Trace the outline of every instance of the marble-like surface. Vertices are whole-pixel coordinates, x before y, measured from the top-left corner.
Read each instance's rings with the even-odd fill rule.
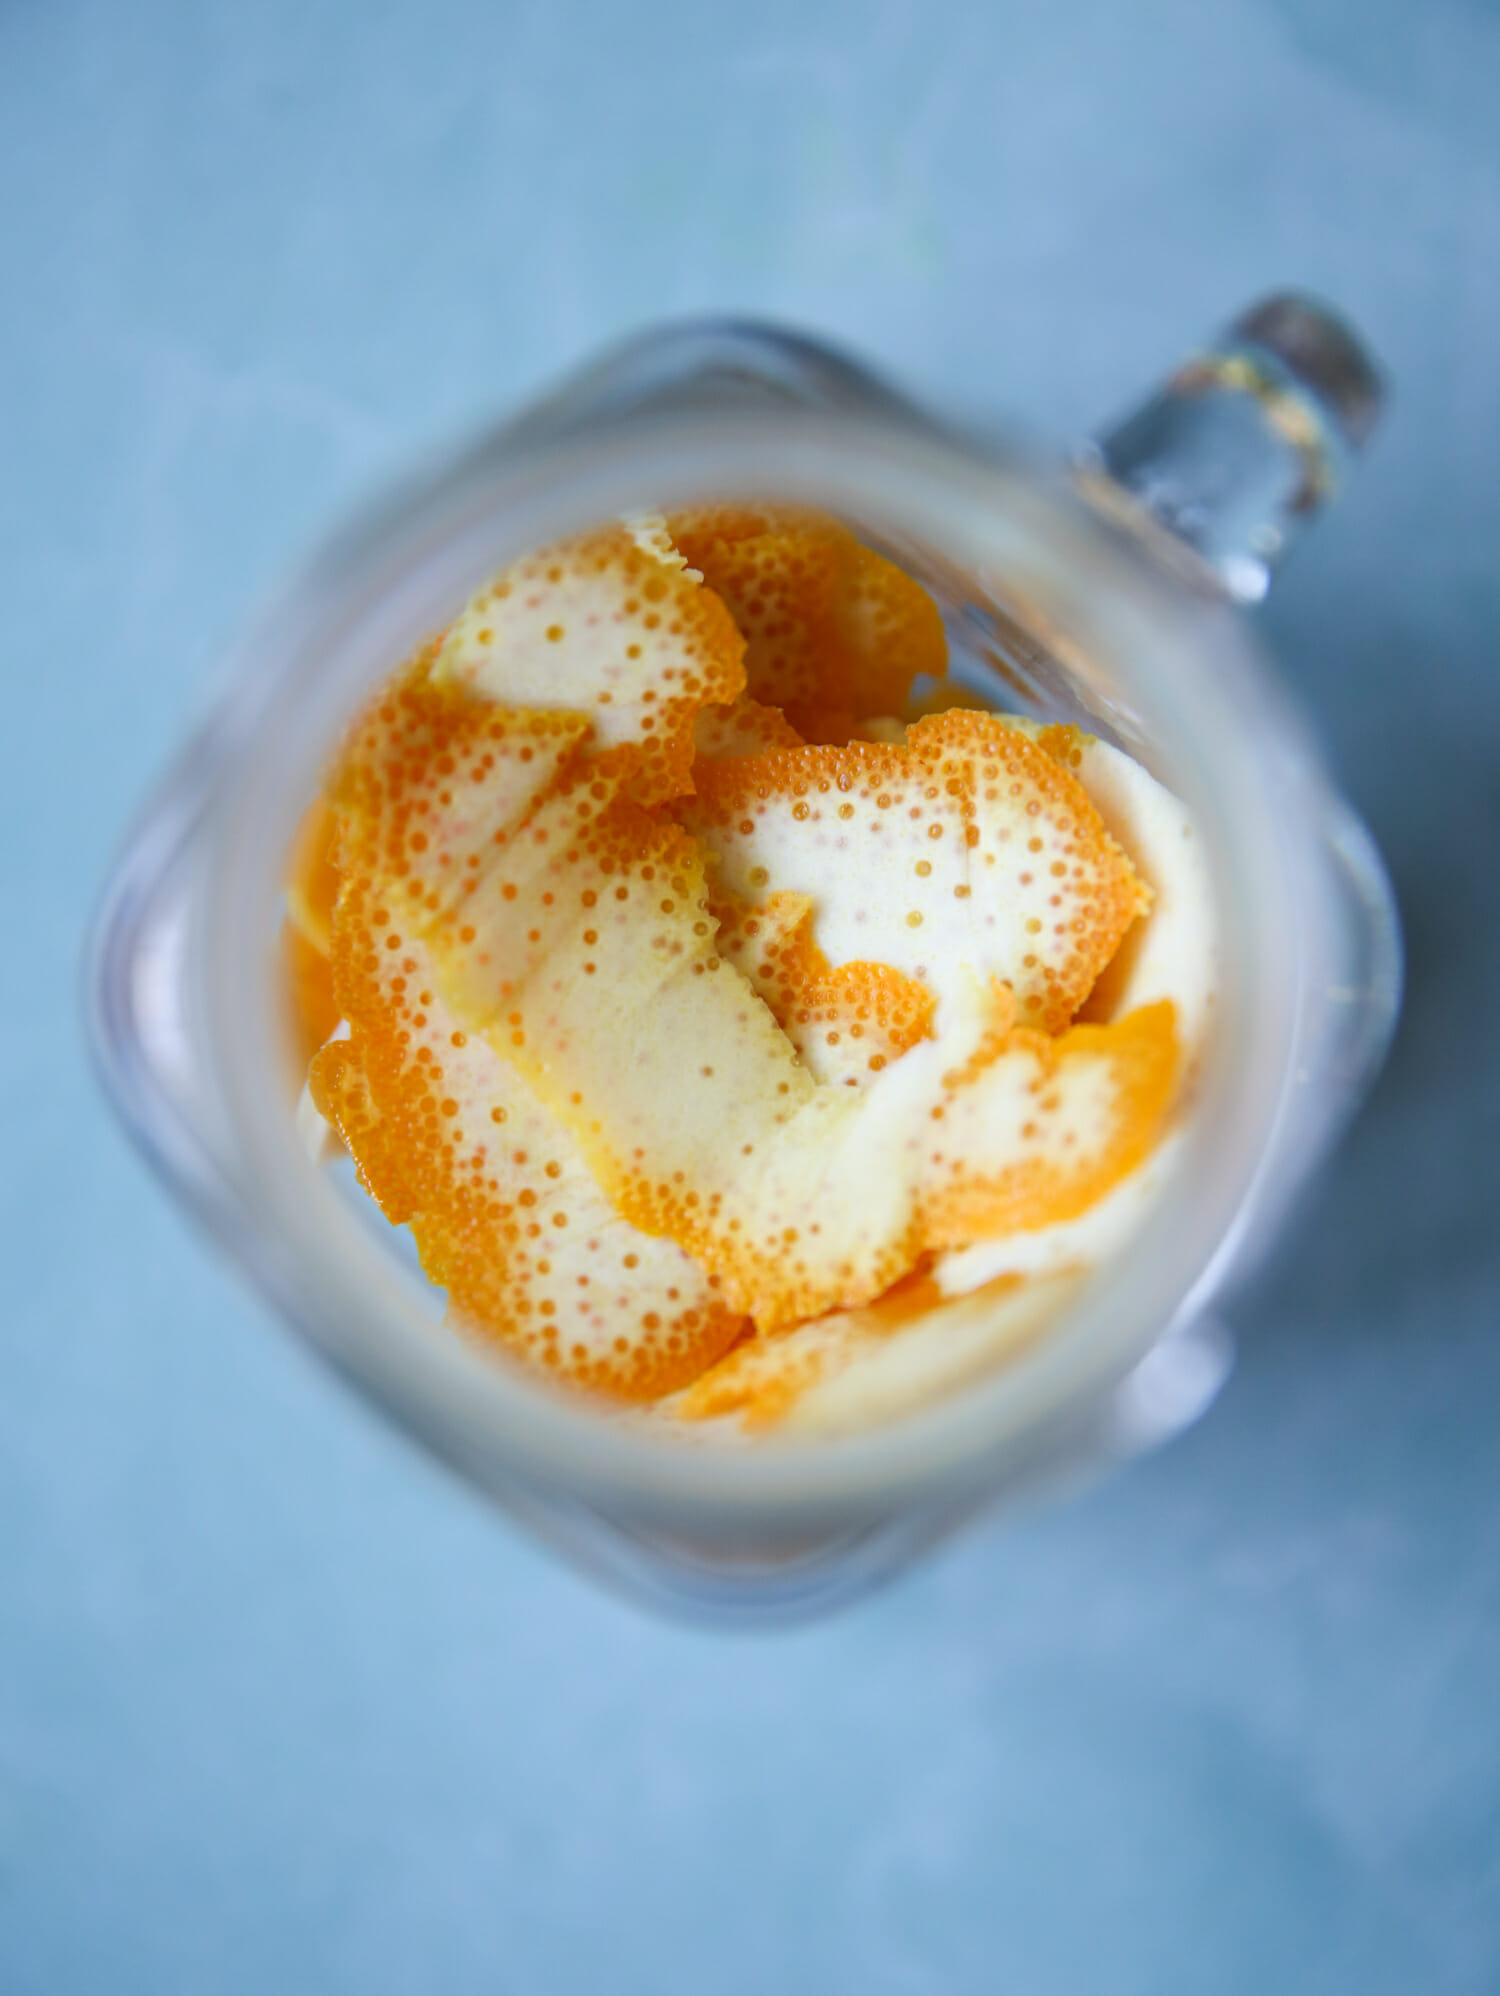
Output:
[[[1500,842],[1500,16],[1477,0],[1070,0],[1044,9],[906,0],[768,0],[746,12],[682,5],[13,2],[0,9],[0,550],[3,1191],[8,1300],[0,1337],[0,1988],[32,1992],[801,1991],[1477,1996],[1500,1986],[1500,1283],[1497,1265],[1494,855]],[[1110,411],[1247,296],[1290,280],[1342,301],[1387,360],[1398,394],[1363,481],[1286,577],[1264,620],[1390,857],[1409,925],[1411,1000],[1388,1074],[1276,1264],[1240,1304],[1241,1366],[1210,1418],[1173,1448],[1063,1509],[969,1537],[900,1587],[829,1625],[758,1641],[705,1637],[647,1621],[552,1566],[313,1367],[166,1207],[103,1111],[83,1062],[73,994],[79,937],[116,833],[201,700],[214,657],[309,535],[412,451],[513,400],[604,339],[659,315],[710,305],[783,315],[851,340],[906,377],[1069,436]]]

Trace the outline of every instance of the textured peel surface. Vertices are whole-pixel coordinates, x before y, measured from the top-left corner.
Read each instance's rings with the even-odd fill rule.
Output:
[[[340,1018],[330,962],[333,909],[341,881],[334,859],[338,818],[327,801],[320,796],[305,814],[292,844],[286,884],[286,912],[280,939],[281,981],[294,1057],[301,1072],[337,1026]]]
[[[712,762],[763,753],[777,749],[804,746],[804,738],[787,720],[779,708],[763,704],[747,696],[731,704],[702,707],[695,719],[695,755]]]
[[[1136,1007],[1170,997],[1176,1005],[1185,1059],[1191,1066],[1206,1035],[1219,976],[1212,886],[1202,839],[1189,809],[1130,755],[1072,726],[1007,720],[1079,777],[1114,840],[1130,853],[1137,871],[1153,892],[1147,916],[1129,931],[1087,999],[1083,1016],[1100,1022],[1119,1017]]]
[[[337,816],[329,801],[320,795],[304,815],[293,842],[286,885],[287,921],[312,948],[326,957],[330,953],[333,909],[342,880],[335,861],[338,830]]]
[[[1056,1033],[1064,1028],[1150,897],[1074,774],[1036,744],[991,716],[955,710],[916,724],[902,743],[779,751],[702,766],[695,796],[678,804],[677,816],[714,858],[722,890],[754,905],[776,890],[804,894],[813,902],[819,944],[832,962],[877,960],[947,996],[965,973],[1004,978],[1016,993],[1022,1021]]]
[[[483,1037],[466,1033],[443,1001],[427,945],[413,935],[385,948],[392,931],[370,882],[356,879],[346,886],[336,914],[335,979],[351,1036],[324,1046],[311,1063],[313,1098],[354,1154],[364,1183],[393,1223],[410,1222],[426,1274],[445,1290],[456,1319],[498,1338],[517,1353],[581,1385],[629,1400],[653,1397],[694,1377],[734,1336],[740,1321],[724,1308],[701,1269],[669,1240],[644,1238],[622,1221],[603,1197],[574,1144],[520,1076]]]
[[[923,1207],[923,1246],[936,1249],[1054,1225],[1078,1216],[1133,1171],[1156,1142],[1172,1100],[1180,1065],[1174,1006],[1169,1000],[1138,1009],[1108,1026],[1078,1025],[1055,1037],[1007,1021],[1012,1001],[1002,986],[992,1023],[929,1120]]]
[[[755,699],[783,708],[807,741],[847,741],[853,717],[899,710],[916,675],[941,678],[947,670],[947,639],[934,601],[905,571],[866,547],[831,517],[798,508],[720,506],[672,515],[669,522],[673,541],[725,604],[746,641],[746,689]]]
[[[487,1032],[576,1136],[607,1197],[643,1232],[669,1234],[723,1282],[725,1298],[764,1328],[876,1297],[930,1245],[947,1244],[956,1212],[982,1225],[1036,1225],[1096,1192],[1151,1138],[1177,1058],[1169,1004],[1144,1028],[1130,1022],[1058,1039],[1016,1025],[1011,993],[965,981],[952,1032],[911,1044],[870,1086],[853,1090],[811,1072],[750,980],[719,952],[701,849],[677,824],[642,809],[628,793],[632,751],[620,749],[566,771],[516,831],[488,852],[475,892],[434,937],[445,992],[467,1025]]]
[[[341,1016],[329,956],[309,942],[297,926],[287,920],[280,939],[282,988],[288,1003],[290,1031],[295,1057],[302,1071],[338,1025]]]
[[[931,1036],[935,999],[927,986],[882,962],[856,962],[833,967],[815,939],[813,903],[807,896],[779,892],[757,907],[723,894],[713,894],[710,905],[717,922],[718,953],[748,978],[817,1081],[865,1086],[919,1040]]]
[[[410,1221],[427,1274],[447,1290],[454,1315],[576,1383],[628,1398],[652,1397],[692,1376],[733,1338],[740,1319],[716,1295],[717,1282],[669,1239],[639,1236],[607,1201],[573,1140],[497,1044],[469,1030],[442,990],[443,959],[459,961],[488,1004],[494,985],[469,913],[483,903],[493,856],[528,839],[537,851],[574,797],[613,796],[626,782],[649,792],[690,767],[693,719],[702,700],[737,694],[737,639],[726,645],[718,606],[649,537],[608,535],[559,563],[598,626],[610,625],[565,693],[569,702],[627,683],[610,665],[637,640],[672,695],[657,702],[639,679],[636,702],[604,700],[642,739],[596,753],[595,711],[504,705],[442,663],[442,640],[429,645],[371,702],[352,730],[328,790],[338,826],[335,878],[343,883],[327,921],[335,1003],[350,1032],[315,1056],[310,1080],[316,1104],[352,1148],[365,1183],[393,1221]],[[535,619],[526,576],[511,579],[522,610],[493,651],[523,680],[535,657]],[[696,671],[683,669],[683,630],[704,650]],[[665,599],[647,588],[659,569],[678,579]],[[682,608],[684,591],[710,605],[697,621]],[[497,637],[488,623],[474,632],[479,651]],[[308,860],[301,869],[326,892],[326,877]],[[611,595],[622,615],[617,625],[606,616]],[[645,725],[669,714],[670,729]]]
[[[850,1115],[847,1093],[819,1087],[755,990],[717,953],[700,852],[681,828],[646,811],[628,795],[631,750],[615,750],[567,775],[495,854],[458,926],[449,920],[435,941],[444,988],[467,1025],[487,1033],[577,1137],[601,1186],[620,1212],[648,1233],[668,1233],[722,1280],[731,1303],[752,1314],[806,1314],[865,1265],[877,1267],[882,1288],[907,1265],[893,1226],[844,1208],[835,1177]],[[802,1260],[791,1253],[803,1230],[827,1237]],[[804,1216],[827,1209],[823,1225]]]
[[[434,676],[509,707],[588,714],[599,747],[633,744],[641,751],[633,791],[644,804],[657,803],[690,788],[695,718],[704,703],[732,702],[744,687],[744,641],[722,602],[701,584],[658,520],[613,526],[525,557],[482,589],[446,634]]]
[[[1181,1071],[1179,1019],[1169,995],[1138,979],[1108,1017],[1071,1022],[1152,897],[1079,779],[1089,739],[949,709],[904,729],[895,720],[918,673],[939,679],[947,666],[941,622],[925,591],[830,519],[755,506],[624,523],[530,556],[495,579],[365,710],[298,850],[288,894],[288,948],[306,1045],[342,1016],[349,1030],[314,1056],[311,1089],[390,1219],[408,1222],[456,1317],[569,1381],[629,1400],[671,1395],[684,1416],[836,1432],[948,1389],[1022,1338],[1054,1275],[944,1299],[926,1271],[979,1241],[1067,1225],[1130,1176],[1158,1139]]]
[[[1073,1269],[1045,1278],[1002,1277],[962,1296],[943,1299],[929,1278],[913,1277],[878,1302],[738,1344],[663,1410],[687,1422],[728,1421],[753,1434],[773,1430],[793,1435],[853,1433],[918,1410],[987,1375],[1034,1344],[1082,1289],[1083,1274]]]

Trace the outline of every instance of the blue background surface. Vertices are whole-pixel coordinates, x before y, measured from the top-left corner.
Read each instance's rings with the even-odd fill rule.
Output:
[[[1500,831],[1500,15],[1464,0],[1073,0],[1043,9],[892,0],[765,0],[741,14],[702,5],[6,4],[0,5],[0,586],[4,1328],[0,1333],[0,1987],[8,1992],[791,1991],[1451,1995],[1500,1989],[1500,1303],[1494,866]],[[715,1638],[649,1622],[553,1566],[345,1394],[272,1327],[163,1201],[110,1123],[85,1069],[73,1000],[79,938],[117,833],[199,704],[211,661],[309,537],[408,455],[523,395],[610,336],[688,308],[751,308],[841,335],[913,382],[1071,436],[1120,405],[1251,295],[1291,280],[1342,302],[1389,364],[1398,397],[1360,483],[1281,583],[1264,621],[1390,857],[1409,924],[1411,1000],[1386,1079],[1271,1270],[1240,1303],[1241,1366],[1204,1424],[1163,1454],[1060,1510],[967,1538],[899,1587],[831,1624],[768,1639]]]

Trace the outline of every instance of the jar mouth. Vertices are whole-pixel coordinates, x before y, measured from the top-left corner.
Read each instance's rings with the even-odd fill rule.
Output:
[[[119,870],[96,953],[96,1000],[137,970],[146,910],[171,875],[181,912],[174,966],[177,1031],[194,1063],[194,1089],[167,1115],[153,1057],[121,1056],[130,1021],[100,1027],[105,1076],[146,1148],[264,1290],[330,1360],[470,1477],[494,1491],[549,1488],[651,1517],[888,1507],[939,1485],[985,1480],[1096,1405],[1170,1325],[1199,1309],[1222,1275],[1286,1113],[1313,938],[1304,855],[1320,795],[1316,762],[1237,619],[1155,574],[1121,532],[1091,515],[1058,478],[1005,447],[974,448],[903,412],[762,408],[658,413],[557,441],[504,433],[392,496],[326,547],[241,647],[226,700],[158,797]],[[1139,1234],[1040,1344],[988,1379],[867,1435],[793,1442],[768,1435],[744,1450],[669,1440],[575,1402],[432,1324],[431,1306],[301,1147],[279,1077],[286,1066],[269,949],[291,834],[359,700],[498,567],[537,546],[623,512],[739,493],[772,496],[836,512],[894,548],[926,547],[1019,615],[1066,671],[1083,706],[1169,783],[1199,820],[1217,900],[1222,988],[1211,1045],[1173,1179]]]

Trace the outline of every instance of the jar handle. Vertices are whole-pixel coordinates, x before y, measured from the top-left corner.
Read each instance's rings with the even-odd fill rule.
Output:
[[[1282,293],[1267,297],[1239,316],[1220,337],[1190,357],[1136,409],[1085,446],[1080,462],[1081,481],[1090,499],[1146,536],[1175,569],[1242,605],[1264,597],[1276,567],[1302,529],[1336,495],[1376,423],[1384,397],[1383,378],[1361,340],[1331,308],[1302,294]]]

